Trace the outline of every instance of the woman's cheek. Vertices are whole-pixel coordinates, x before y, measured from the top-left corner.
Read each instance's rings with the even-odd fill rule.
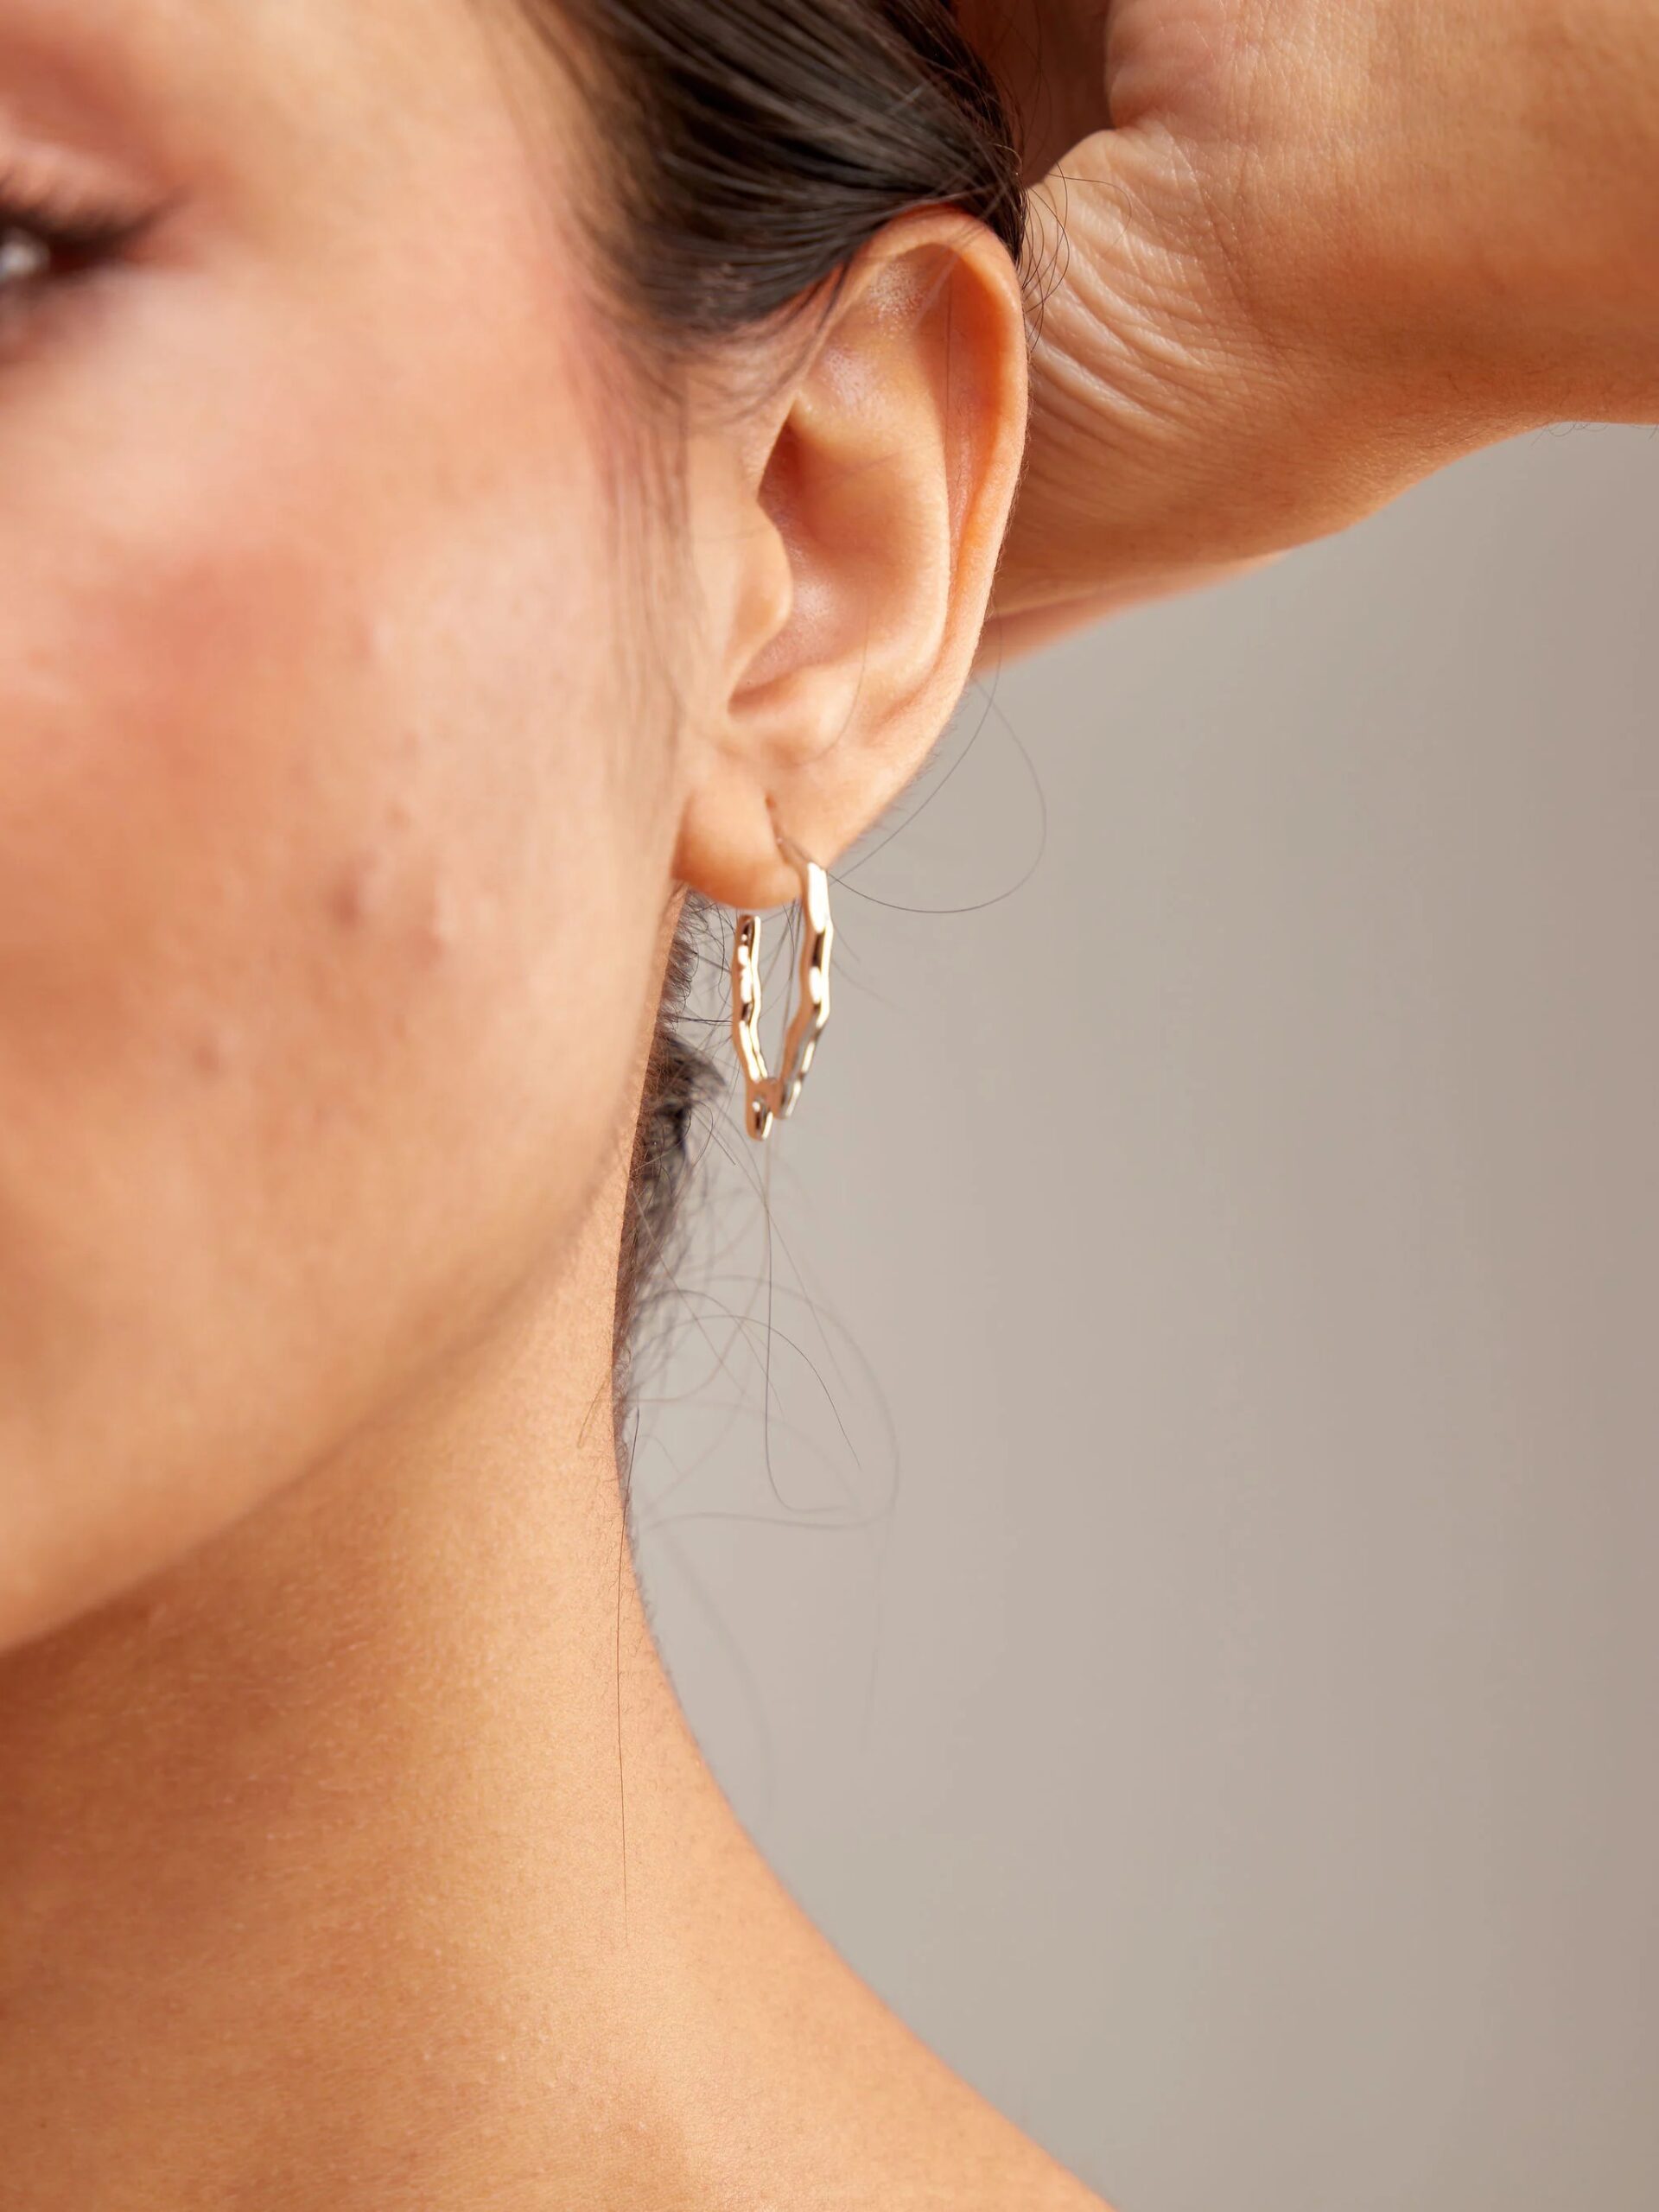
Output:
[[[593,549],[612,541],[598,471],[557,378],[495,311],[439,315],[444,345],[416,343],[433,314],[378,306],[382,359],[365,326],[183,281],[157,289],[122,331],[118,376],[91,346],[0,399],[0,1535],[35,1563],[34,1615],[60,1590],[112,1584],[288,1480],[471,1327],[569,1235],[622,1112],[639,1013],[650,1008],[660,884],[640,810],[652,788],[638,760],[664,732],[639,726],[631,605]]]

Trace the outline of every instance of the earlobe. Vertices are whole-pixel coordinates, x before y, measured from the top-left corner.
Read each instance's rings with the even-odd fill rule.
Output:
[[[947,722],[969,674],[1024,453],[1027,346],[1023,296],[1005,249],[989,231],[950,207],[932,207],[898,219],[864,249],[772,404],[776,412],[735,495],[746,513],[706,537],[727,566],[711,602],[729,610],[717,690],[698,740],[676,859],[677,875],[722,904],[763,909],[794,897],[794,881],[774,842],[772,813],[826,862],[855,842],[912,778]]]

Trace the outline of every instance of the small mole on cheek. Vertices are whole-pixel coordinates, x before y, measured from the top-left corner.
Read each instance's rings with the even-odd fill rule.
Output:
[[[223,1018],[214,1017],[207,1021],[190,1039],[188,1049],[190,1062],[201,1074],[213,1077],[226,1073],[239,1056],[239,1039],[234,1026]]]
[[[372,852],[356,855],[340,873],[331,888],[327,905],[334,918],[343,928],[358,929],[380,911],[385,903],[389,875],[385,855]]]

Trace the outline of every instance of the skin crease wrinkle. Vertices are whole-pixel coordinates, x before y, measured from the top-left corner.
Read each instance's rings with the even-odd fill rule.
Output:
[[[1021,290],[1002,245],[946,208],[917,211],[874,240],[811,342],[752,352],[758,400],[690,376],[681,537],[664,546],[613,346],[567,231],[584,118],[543,54],[533,149],[500,80],[505,50],[461,0],[221,6],[217,0],[0,0],[0,169],[20,151],[64,193],[101,168],[168,212],[130,263],[30,303],[0,387],[0,2139],[10,2197],[34,2212],[322,2212],[423,2208],[1086,2207],[1098,2202],[923,2046],[833,1951],[767,1867],[709,1772],[663,1671],[632,1573],[610,1414],[617,1268],[634,1121],[672,933],[685,894],[765,908],[794,895],[767,806],[831,861],[923,763],[967,677],[1023,450],[1027,365]],[[947,324],[957,397],[942,404]]]

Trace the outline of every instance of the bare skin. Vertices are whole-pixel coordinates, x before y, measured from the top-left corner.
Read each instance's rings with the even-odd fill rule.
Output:
[[[1033,381],[1031,455],[981,657],[982,671],[1139,600],[1217,582],[1363,518],[1437,468],[1478,448],[1555,421],[1659,421],[1659,12],[1637,0],[963,0],[963,22],[1025,112],[1035,213],[1033,263],[1065,273],[1041,310]]]
[[[585,119],[550,60],[473,0],[410,0],[394,14],[334,0],[0,0],[0,724],[8,732],[0,836],[0,1646],[59,1626],[235,1523],[407,1390],[564,1249],[626,1143],[671,920],[688,887],[728,906],[772,907],[797,893],[773,822],[830,863],[916,773],[964,685],[1015,486],[1027,416],[1023,298],[1007,254],[985,229],[938,207],[888,225],[804,344],[752,335],[688,377],[683,536],[639,521],[645,425],[583,276],[571,228]],[[114,219],[130,235],[89,260],[42,248],[33,227]]]
[[[919,2046],[808,1926],[745,1838],[687,1735],[632,1583],[608,1418],[613,1284],[641,1054],[682,887],[757,908],[793,895],[767,808],[826,861],[850,846],[925,759],[973,665],[1025,448],[1025,303],[995,243],[935,210],[883,233],[815,345],[747,415],[694,435],[689,543],[697,608],[671,688],[639,657],[639,549],[617,544],[610,486],[629,466],[602,330],[573,274],[556,160],[582,118],[528,142],[500,74],[514,60],[457,1],[0,0],[0,176],[59,202],[107,204],[149,227],[84,281],[37,276],[17,232],[0,246],[0,2145],[7,2193],[35,2212],[385,2212],[401,2207],[1083,2210],[1100,2203]],[[1207,473],[1243,419],[1203,377],[1230,349],[1173,346],[1128,412],[1090,416],[1124,334],[1109,224],[1055,314],[1001,606],[1023,620],[1252,558],[1341,521],[1484,426],[1580,405],[1599,362],[1606,407],[1638,403],[1640,224],[1580,178],[1569,203],[1601,245],[1499,270],[1507,316],[1468,312],[1469,238],[1448,221],[1425,254],[1388,103],[1360,100],[1317,41],[1328,10],[1303,7],[1279,98],[1207,105],[1232,78],[1128,0],[1118,14],[1151,179],[1179,117],[1224,118],[1213,188],[1264,256],[1228,372],[1266,400],[1231,499]],[[1387,315],[1335,317],[1305,264],[1323,234],[1292,122],[1361,117],[1395,188],[1363,268],[1388,272]],[[1510,202],[1535,150],[1526,99],[1497,109],[1470,214]],[[1157,248],[1157,314],[1214,303],[1221,266]],[[1552,381],[1531,344],[1576,283],[1584,375]],[[1440,54],[1441,134],[1467,94],[1455,38]],[[1630,344],[1610,355],[1599,317],[1618,279]],[[1155,241],[1192,201],[1147,192]],[[1389,442],[1366,425],[1407,369]]]
[[[391,2207],[1079,2207],[1097,2202],[920,2046],[808,1925],[746,1838],[690,1740],[644,1623],[626,1541],[609,1408],[613,1277],[643,1051],[683,887],[760,908],[793,894],[767,810],[830,861],[915,772],[966,682],[1024,446],[1026,353],[1020,286],[990,234],[937,208],[893,225],[861,258],[833,317],[756,406],[717,418],[695,391],[684,545],[620,539],[612,492],[636,464],[602,322],[575,276],[559,160],[581,125],[505,32],[458,1],[0,0],[0,172],[7,197],[145,226],[73,276],[10,211],[0,244],[0,2194],[35,2212],[391,2212]],[[640,599],[683,556],[696,613],[672,670],[650,660]]]
[[[1074,2212],[1099,2204],[926,2051],[830,1949],[771,1875],[711,1781],[662,1675],[629,1571],[603,1405],[608,1351],[595,1328],[613,1257],[613,1179],[561,1281],[333,1460],[145,1590],[10,1658],[2,1713],[6,2186],[34,2212],[186,2207],[661,2207],[1032,2206]]]

